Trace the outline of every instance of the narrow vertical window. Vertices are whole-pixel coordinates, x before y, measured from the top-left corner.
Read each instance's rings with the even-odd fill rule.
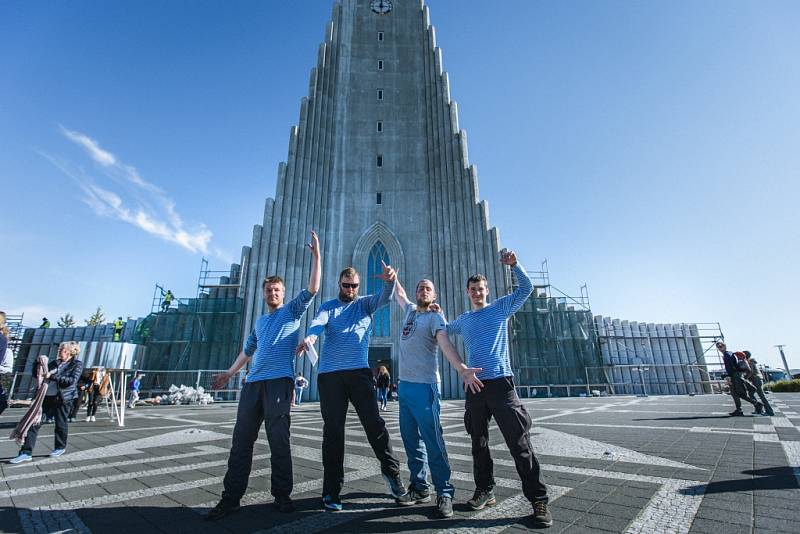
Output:
[[[376,204],[378,205],[382,205],[382,194],[381,192],[377,192],[376,197]]]
[[[377,35],[378,35],[378,41],[380,42],[384,41],[384,33],[383,31],[379,31]]]
[[[377,100],[382,101],[383,99],[383,91],[382,89],[378,89],[377,92]]]
[[[378,62],[378,70],[383,70],[384,66],[384,61],[381,59],[379,59]]]
[[[383,131],[383,121],[377,121],[376,125],[376,129],[378,133],[382,133]]]
[[[383,159],[382,155],[377,155],[376,161],[377,165],[379,168],[383,166]]]
[[[377,294],[382,290],[383,282],[375,275],[382,274],[382,262],[387,265],[391,265],[391,261],[388,253],[385,247],[381,241],[377,241],[370,251],[368,260],[367,289],[367,294]],[[372,318],[373,335],[378,336],[391,336],[390,321],[390,306],[385,306],[373,313]]]

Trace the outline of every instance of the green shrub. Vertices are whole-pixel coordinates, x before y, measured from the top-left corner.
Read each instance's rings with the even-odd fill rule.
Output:
[[[800,392],[800,379],[794,379],[792,380],[783,380],[775,382],[771,382],[766,385],[766,388],[773,392]]]

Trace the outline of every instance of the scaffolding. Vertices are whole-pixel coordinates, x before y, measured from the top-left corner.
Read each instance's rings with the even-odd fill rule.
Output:
[[[209,269],[207,258],[202,258],[196,296],[192,298],[174,298],[168,307],[164,306],[164,287],[155,283],[151,313],[138,324],[133,342],[146,345],[146,368],[160,370],[209,369],[228,368],[232,356],[237,353],[240,342],[241,318],[243,301],[238,295],[240,271],[236,265],[229,271],[213,271]]]
[[[589,302],[588,288],[586,284],[580,287],[580,296],[569,295],[551,284],[547,259],[541,262],[540,270],[527,272],[534,285],[533,294],[510,320],[512,366],[520,386],[525,386],[524,391],[530,392],[532,386],[545,386],[548,391],[556,391],[555,386],[570,386],[563,390],[571,395],[573,385],[579,386],[606,382],[603,373],[597,370],[603,365]]]

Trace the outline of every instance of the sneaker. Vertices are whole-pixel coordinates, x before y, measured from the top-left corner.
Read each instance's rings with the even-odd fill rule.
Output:
[[[396,498],[395,501],[399,506],[410,506],[412,505],[430,502],[431,498],[430,494],[427,490],[421,491],[416,489],[411,485],[406,493]]]
[[[467,501],[467,505],[473,510],[482,510],[484,507],[494,505],[496,504],[496,499],[492,490],[486,490],[476,489],[474,493],[473,498]]]
[[[20,453],[18,456],[8,461],[9,464],[14,464],[14,465],[23,463],[24,462],[28,462],[32,460],[32,458],[31,454],[27,453]]]
[[[291,513],[296,510],[295,506],[292,500],[289,496],[276,496],[272,506],[282,513]]]
[[[384,474],[383,477],[386,482],[389,489],[390,494],[396,499],[406,494],[407,492],[398,474],[393,477],[390,477]]]
[[[546,502],[542,501],[536,501],[532,503],[533,509],[533,520],[536,526],[545,527],[549,527],[553,525],[553,519]]]
[[[65,449],[59,448],[60,449],[55,449],[51,452],[49,456],[52,457],[59,457],[65,453]]]
[[[729,416],[742,416],[744,415],[741,409],[737,409],[732,412],[729,413]]]
[[[68,417],[68,422],[75,422],[75,418],[73,417]]]
[[[86,422],[90,422],[91,420],[91,416],[87,416],[85,420]]]
[[[217,521],[241,509],[239,503],[229,503],[221,500],[218,504],[207,513],[204,519],[207,521]]]
[[[340,498],[327,495],[323,499],[324,508],[329,511],[336,512],[341,511],[343,508]]]
[[[449,518],[454,515],[452,503],[452,497],[448,495],[441,495],[437,497],[437,508],[436,517],[441,518]]]
[[[91,422],[96,422],[96,416],[91,416]]]

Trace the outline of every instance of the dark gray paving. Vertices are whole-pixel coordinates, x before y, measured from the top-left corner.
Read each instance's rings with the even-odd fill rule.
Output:
[[[296,513],[283,515],[269,507],[269,450],[262,436],[255,450],[254,471],[242,511],[216,524],[203,522],[202,513],[220,498],[236,406],[138,408],[128,415],[125,428],[118,428],[105,416],[96,423],[78,422],[71,425],[68,454],[57,460],[48,459],[53,427],[43,427],[34,462],[20,466],[0,465],[0,532],[173,532],[357,532],[454,531],[521,532],[529,529],[530,506],[522,496],[515,469],[497,428],[491,432],[498,504],[481,512],[469,512],[463,503],[474,490],[469,440],[462,426],[463,402],[446,402],[441,415],[456,488],[456,517],[447,521],[432,519],[432,504],[399,509],[387,495],[377,464],[353,413],[348,421],[347,474],[343,514],[321,512],[321,422],[317,404],[306,404],[292,413]],[[731,399],[721,396],[524,400],[535,424],[531,435],[550,488],[555,525],[550,532],[679,532],[708,533],[797,532],[800,521],[800,469],[799,394],[773,394],[777,417],[727,417]],[[395,403],[385,417],[397,452],[404,460]],[[7,433],[23,410],[8,410],[0,419],[0,425]],[[5,440],[0,443],[0,460],[15,456],[17,445]]]

